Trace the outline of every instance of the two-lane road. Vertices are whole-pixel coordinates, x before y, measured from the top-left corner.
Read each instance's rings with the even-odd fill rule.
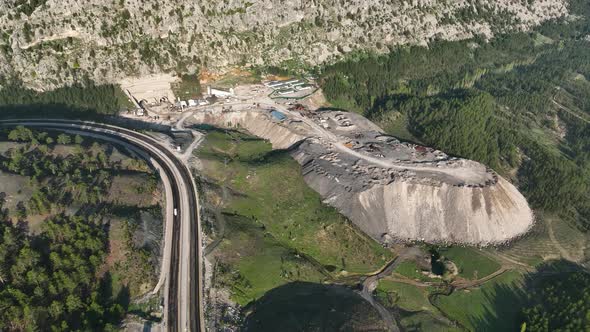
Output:
[[[156,292],[164,284],[164,314],[163,329],[170,331],[204,331],[204,320],[202,305],[201,256],[200,216],[196,186],[190,170],[186,164],[177,158],[171,150],[151,137],[125,128],[92,122],[54,119],[19,119],[15,120],[0,120],[0,126],[11,127],[19,125],[66,132],[89,136],[124,146],[136,152],[150,162],[160,173],[166,191],[166,220],[162,268],[163,272],[155,290]]]

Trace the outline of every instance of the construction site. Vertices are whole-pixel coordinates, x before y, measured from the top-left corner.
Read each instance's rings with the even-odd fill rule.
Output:
[[[436,149],[402,141],[385,133],[381,128],[359,114],[321,108],[321,90],[301,99],[273,98],[273,94],[285,89],[295,89],[305,85],[304,81],[296,79],[283,79],[254,84],[238,85],[230,89],[217,89],[214,82],[209,83],[204,93],[197,100],[176,100],[160,87],[152,91],[153,96],[147,96],[149,91],[138,91],[137,87],[145,89],[149,84],[136,84],[125,90],[137,104],[138,111],[127,116],[180,128],[200,124],[243,130],[267,140],[277,149],[287,150],[300,165],[307,184],[321,195],[326,203],[336,208],[367,234],[384,244],[400,241],[422,241],[432,243],[458,243],[474,245],[486,245],[504,243],[527,232],[534,223],[533,213],[521,193],[510,183],[481,163],[448,155]]]
[[[131,79],[127,78],[120,82],[122,89],[136,108],[122,115],[145,118],[148,120],[162,120],[161,123],[173,121],[179,112],[202,110],[211,105],[221,105],[256,99],[275,100],[280,103],[290,103],[289,100],[297,100],[308,97],[317,90],[316,85],[307,80],[297,79],[270,80],[260,84],[253,84],[231,87],[218,87],[215,82],[202,82],[204,91],[200,91],[202,86],[195,84],[183,84],[180,78],[165,74],[160,74]],[[182,92],[174,91],[173,87],[185,85]]]
[[[238,271],[224,270],[236,260],[257,266],[256,270],[237,269],[256,287],[262,287],[261,269],[276,263],[281,273],[274,276],[279,284],[283,282],[285,253],[268,254],[276,247],[272,243],[254,250],[260,243],[258,239],[240,228],[247,224],[262,238],[275,238],[296,248],[299,265],[299,248],[309,248],[310,252],[322,252],[321,258],[330,257],[329,252],[347,253],[346,258],[336,259],[342,271],[335,274],[343,280],[359,278],[346,275],[357,273],[354,266],[383,264],[386,256],[376,254],[379,250],[400,252],[400,259],[392,259],[381,273],[366,278],[359,293],[376,308],[381,308],[372,294],[380,278],[390,274],[401,264],[421,266],[420,270],[411,268],[410,275],[442,283],[442,278],[457,279],[460,286],[463,266],[455,265],[451,252],[442,261],[448,276],[431,273],[432,257],[413,244],[424,243],[463,249],[454,245],[484,247],[505,244],[534,232],[535,217],[525,198],[515,186],[481,163],[448,154],[442,151],[394,137],[360,114],[329,108],[320,89],[303,98],[276,98],[279,92],[303,85],[299,79],[272,79],[265,82],[229,86],[209,81],[200,95],[187,100],[173,96],[167,97],[166,89],[153,89],[150,96],[149,84],[137,84],[125,90],[137,103],[137,111],[122,115],[129,118],[154,123],[171,129],[172,142],[183,160],[189,160],[198,172],[203,174],[203,195],[207,197],[207,221],[213,232],[205,238],[205,286],[211,321],[239,325],[241,314],[230,298],[224,279]],[[233,283],[229,291],[244,295],[238,298],[238,304],[245,304],[258,296],[255,289]],[[320,205],[335,214],[332,219],[310,207],[310,202]],[[293,188],[302,188],[320,195],[310,197]],[[381,244],[370,250],[362,247],[374,243],[369,237]],[[493,277],[505,271],[503,267],[496,272],[490,268]],[[307,185],[296,185],[291,175],[298,173],[294,178]],[[263,149],[280,151],[261,154]],[[467,249],[475,256],[479,249]],[[328,260],[322,266],[335,264]],[[383,311],[381,317],[392,316]]]

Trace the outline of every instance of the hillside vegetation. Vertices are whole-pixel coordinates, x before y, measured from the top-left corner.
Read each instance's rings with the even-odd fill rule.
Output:
[[[525,317],[525,321],[524,325],[527,331],[554,331],[558,330],[569,331],[581,331],[590,327],[590,275],[583,272],[575,272],[564,277],[558,276],[553,276],[542,280],[531,296],[532,301],[527,305],[523,312]]]
[[[208,210],[205,220],[210,236],[221,241],[218,247],[210,253],[216,264],[216,285],[229,288],[233,300],[244,306],[262,296],[269,290],[293,281],[321,282],[352,274],[370,273],[378,270],[392,258],[392,253],[357,230],[334,209],[322,203],[320,196],[305,184],[299,165],[284,151],[272,151],[270,143],[240,132],[210,130],[197,154],[203,165],[201,182],[207,183],[206,198]]]

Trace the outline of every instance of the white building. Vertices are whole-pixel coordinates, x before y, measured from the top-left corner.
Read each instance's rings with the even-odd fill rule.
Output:
[[[182,109],[186,108],[187,106],[187,102],[185,101],[178,101],[176,104],[176,106],[181,108]]]
[[[272,81],[266,82],[263,84],[276,91],[279,95],[283,95],[303,90],[309,90],[315,87],[311,84],[310,84],[303,80],[297,79],[287,79],[289,80],[277,81]]]
[[[221,97],[229,97],[234,95],[234,89],[232,88],[228,89],[230,90],[225,90],[221,89],[211,88],[211,86],[208,86],[207,89],[207,94],[212,96]]]
[[[304,84],[305,83],[298,79],[289,79],[291,80],[277,81],[272,81],[264,83],[266,86],[271,88],[275,90],[283,88],[292,88],[296,86]]]

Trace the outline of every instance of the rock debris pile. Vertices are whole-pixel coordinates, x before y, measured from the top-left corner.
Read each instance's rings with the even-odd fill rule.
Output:
[[[503,243],[528,231],[534,222],[533,214],[522,194],[511,184],[487,167],[477,162],[450,156],[441,151],[401,141],[384,133],[380,128],[361,116],[351,113],[324,111],[303,116],[299,114],[289,114],[290,120],[279,123],[273,120],[267,112],[253,110],[212,115],[205,112],[195,115],[196,122],[213,124],[222,127],[241,127],[258,136],[269,140],[275,148],[288,149],[295,160],[301,164],[305,181],[322,196],[325,202],[337,209],[370,236],[385,244],[397,241],[423,241],[431,243],[455,243],[475,245],[487,245]]]

